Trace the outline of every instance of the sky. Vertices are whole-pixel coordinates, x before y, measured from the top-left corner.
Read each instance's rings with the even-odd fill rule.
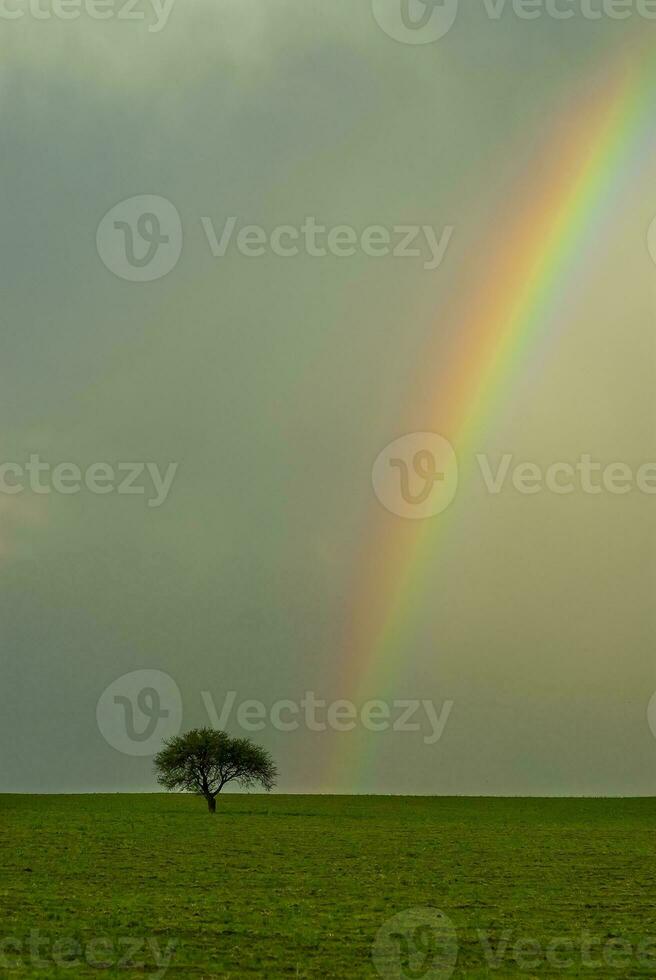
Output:
[[[640,62],[643,43],[656,26],[637,2],[621,20],[610,2],[561,2],[572,18],[520,4],[450,3],[435,39],[432,8],[411,0],[406,14],[429,27],[404,28],[397,0],[198,0],[125,9],[122,4],[68,6],[12,0],[0,12],[2,402],[0,456],[1,792],[153,791],[152,755],[176,731],[213,723],[267,746],[279,766],[278,791],[496,795],[649,795],[655,786],[654,552],[653,495],[633,483],[630,492],[524,492],[515,465],[575,464],[585,456],[637,472],[656,458],[654,402],[655,158],[647,124],[625,140],[610,184],[595,196],[584,234],[554,284],[551,304],[499,396],[483,413],[451,501],[437,479],[435,512],[419,517],[397,487],[411,432],[453,439],[442,397],[454,355],[466,341],[462,304],[480,294],[535,194],[568,159],[568,142],[592,117],[586,106],[611,99],[624,66]],[[424,558],[414,564],[380,543],[421,524]],[[377,642],[409,569],[408,601],[389,642]],[[374,592],[381,618],[370,639],[355,634]],[[509,455],[508,479],[493,493],[485,481]],[[380,453],[386,468],[382,487],[373,467]]]

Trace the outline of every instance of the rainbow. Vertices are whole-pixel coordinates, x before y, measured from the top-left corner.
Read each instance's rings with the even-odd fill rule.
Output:
[[[440,362],[438,391],[405,420],[409,425],[400,431],[435,431],[447,437],[456,450],[461,482],[483,432],[498,413],[512,383],[543,336],[586,258],[586,245],[594,238],[627,183],[631,162],[641,148],[653,92],[646,59],[634,59],[632,65],[619,67],[610,85],[576,106],[550,133],[547,145],[535,160],[521,191],[514,190],[508,214],[517,216],[500,249],[495,238],[496,257],[492,267],[456,320],[455,340],[446,364]],[[425,521],[407,521],[388,514],[376,503],[360,551],[341,667],[340,687],[359,703],[390,691],[408,653],[408,637],[416,604],[424,597],[420,574],[428,557],[434,554],[448,513]],[[337,754],[331,761],[331,785],[352,779],[363,770],[363,760],[351,752],[350,740],[337,739]],[[434,380],[439,371],[432,352],[422,351],[422,363],[432,364]]]

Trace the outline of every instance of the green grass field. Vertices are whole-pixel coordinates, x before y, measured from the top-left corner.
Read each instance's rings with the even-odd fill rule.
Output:
[[[398,957],[383,964],[383,977],[582,976],[656,976],[656,800],[530,800],[230,795],[220,798],[217,816],[210,816],[202,799],[170,795],[107,795],[71,797],[0,796],[2,951],[1,976],[338,977],[378,977],[371,951],[377,933],[388,919],[409,908],[436,907],[452,922],[457,934],[458,958],[454,969],[412,929],[398,940]]]

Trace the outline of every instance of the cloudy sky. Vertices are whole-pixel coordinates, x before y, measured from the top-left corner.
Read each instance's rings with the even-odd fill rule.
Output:
[[[226,729],[251,735],[237,707],[254,700],[252,737],[271,748],[280,767],[279,791],[537,794],[649,794],[655,787],[656,742],[647,721],[656,682],[653,651],[654,498],[646,493],[520,493],[509,479],[495,495],[467,459],[454,503],[433,517],[402,623],[390,645],[356,642],[352,628],[380,576],[393,586],[408,570],[370,537],[372,523],[391,536],[405,520],[382,505],[372,484],[372,464],[388,444],[414,430],[441,433],[439,390],[462,325],[451,313],[486,280],[526,202],[515,190],[540,183],[544,156],[560,157],[548,135],[602,91],[612,92],[619,65],[639,59],[639,44],[656,26],[636,9],[623,21],[607,15],[612,5],[571,3],[573,18],[521,17],[511,6],[464,2],[445,36],[414,44],[423,28],[404,28],[396,0],[175,0],[171,6],[140,3],[132,20],[118,0],[97,20],[91,3],[68,21],[46,0],[38,9],[16,0],[0,16],[0,67],[3,341],[0,528],[2,791],[152,790],[150,741],[211,720],[229,697]],[[589,456],[636,470],[655,458],[653,320],[655,271],[647,231],[656,213],[653,144],[634,135],[593,215],[600,217],[568,264],[567,290],[488,415],[475,449],[496,468],[503,455],[541,467]],[[350,732],[308,721],[307,691],[321,702],[351,701],[358,718]],[[414,713],[421,730],[400,731],[398,701],[428,701],[444,724],[437,736],[425,705]],[[423,228],[410,255],[392,255],[398,226]],[[308,220],[327,229],[343,226],[341,239],[308,241]],[[383,700],[390,720],[371,731],[370,699]],[[430,10],[413,0],[405,13],[418,19]],[[136,493],[120,490],[132,463]],[[37,481],[29,460],[50,464]]]

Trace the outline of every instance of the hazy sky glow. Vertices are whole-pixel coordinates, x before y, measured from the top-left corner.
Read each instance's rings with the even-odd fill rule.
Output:
[[[428,520],[445,524],[434,551],[428,552],[388,670],[357,671],[349,637],[367,581],[402,574],[371,549],[371,527],[405,520],[383,510],[372,485],[372,465],[385,446],[409,432],[440,431],[439,392],[462,325],[453,311],[483,282],[517,219],[518,187],[541,186],[546,134],[608,86],[656,26],[634,8],[628,20],[587,16],[522,18],[508,4],[498,20],[464,0],[451,31],[435,43],[406,45],[380,29],[368,0],[176,0],[165,23],[144,3],[145,20],[35,19],[0,20],[2,155],[3,402],[2,463],[74,463],[84,475],[97,464],[147,463],[144,492],[0,493],[0,562],[3,677],[0,728],[6,746],[0,786],[4,792],[153,789],[150,757],[116,751],[97,723],[98,698],[120,676],[138,670],[165,672],[180,690],[183,727],[201,724],[235,691],[227,729],[241,734],[236,705],[249,699],[265,706],[265,726],[251,735],[271,749],[279,765],[281,791],[536,794],[652,794],[656,745],[646,715],[656,684],[653,660],[653,516],[656,498],[648,493],[522,493],[509,477],[499,493],[490,493],[476,466],[461,482],[451,507]],[[653,141],[647,132],[626,157],[626,173],[570,272],[567,289],[474,447],[496,469],[505,454],[542,468],[590,457],[632,469],[654,460],[654,277],[647,232],[656,212]],[[169,273],[147,283],[113,275],[97,248],[97,229],[110,208],[139,194],[166,198],[181,216],[181,255]],[[361,723],[364,700],[394,701],[428,700],[445,725],[436,739],[430,710],[421,715],[422,731],[373,730]],[[307,691],[325,702],[353,701],[359,716],[353,731],[315,730],[304,706],[295,731],[271,720],[271,705],[288,722]],[[432,230],[416,237],[417,255],[376,254],[376,232],[415,225]],[[308,239],[308,218],[318,225],[353,229],[339,247]],[[237,247],[241,228],[265,228],[267,240]],[[156,483],[174,462],[170,490],[156,507]],[[235,231],[222,257],[215,252],[230,217]],[[267,237],[283,225],[279,248]]]

